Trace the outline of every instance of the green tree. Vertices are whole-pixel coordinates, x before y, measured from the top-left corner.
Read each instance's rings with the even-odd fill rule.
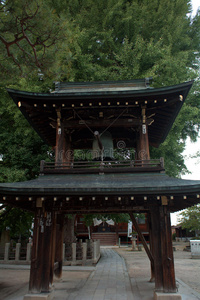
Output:
[[[199,65],[200,39],[200,13],[192,20],[189,15],[191,8],[189,0],[165,0],[161,1],[153,0],[78,0],[37,0],[32,1],[20,0],[6,0],[0,2],[0,67],[2,78],[0,93],[0,153],[3,158],[1,162],[0,181],[18,181],[33,178],[38,174],[39,161],[46,158],[48,148],[35,133],[9,98],[3,86],[24,90],[39,92],[48,92],[52,87],[52,82],[57,80],[64,81],[87,81],[129,79],[133,79],[152,76],[154,80],[153,87],[177,84],[186,80],[196,79],[194,86],[166,141],[157,149],[151,149],[151,158],[164,156],[167,173],[172,176],[179,176],[181,172],[186,171],[182,154],[187,136],[194,141],[198,134],[200,123]],[[43,80],[39,80],[38,73],[43,74]]]
[[[3,209],[0,210],[0,233],[5,230],[9,230],[10,238],[16,241],[23,242],[28,242],[28,238],[32,235],[31,228],[33,221],[33,215],[29,212],[7,206]]]
[[[179,222],[182,227],[187,229],[191,231],[199,232],[200,234],[200,206],[199,204],[188,208],[182,212],[180,214]]]
[[[60,21],[58,17],[48,5],[48,1],[42,0],[35,0],[31,1],[23,0],[6,0],[0,2],[0,68],[2,75],[8,80],[10,77],[13,81],[13,76],[9,75],[26,75],[30,74],[30,71],[37,70],[40,68],[46,69],[53,60],[53,57],[48,56],[48,49],[53,45],[55,46],[60,37]]]
[[[73,21],[76,33],[72,44],[68,46],[71,50],[70,60],[62,60],[62,71],[60,75],[60,80],[77,81],[111,80],[140,78],[152,76],[154,80],[152,85],[155,87],[171,85],[192,79],[196,79],[193,87],[166,141],[157,149],[151,148],[151,158],[164,157],[166,170],[170,176],[179,176],[187,171],[182,153],[185,147],[185,140],[189,136],[193,142],[198,136],[200,121],[200,112],[199,105],[200,101],[199,86],[199,65],[200,13],[193,19],[188,15],[191,10],[190,1],[186,0],[173,1],[169,0],[161,1],[127,1],[123,0],[95,1],[91,0],[75,2],[67,1],[50,1],[58,14],[66,16]]]

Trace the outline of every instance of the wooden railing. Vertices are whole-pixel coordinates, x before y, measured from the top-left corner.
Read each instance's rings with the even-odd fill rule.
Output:
[[[143,160],[135,160],[117,161],[111,160],[113,161],[78,161],[62,163],[49,162],[41,161],[40,166],[40,173],[43,174],[72,174],[95,173],[124,173],[129,172],[133,173],[138,172],[160,172],[164,171],[164,158],[159,159]]]

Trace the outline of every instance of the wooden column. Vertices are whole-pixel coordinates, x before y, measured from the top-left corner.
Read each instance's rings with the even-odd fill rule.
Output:
[[[50,277],[49,281],[52,286],[53,283],[54,269],[55,257],[56,241],[56,232],[57,215],[55,212],[52,212],[52,230],[51,245],[51,249],[50,266]]]
[[[71,140],[70,133],[69,133],[66,135],[65,129],[63,123],[61,119],[61,114],[60,110],[57,110],[57,117],[56,136],[55,156],[55,162],[57,165],[65,163],[65,167],[68,168],[69,168],[73,159],[73,151],[71,148]]]
[[[31,255],[31,267],[30,271],[29,288],[30,292],[34,293],[41,292],[41,285],[39,276],[38,271],[39,258],[38,257],[39,237],[39,233],[40,225],[39,227],[40,222],[41,210],[40,208],[37,208],[35,212],[34,222],[33,239],[33,243]]]
[[[162,206],[160,209],[161,229],[161,236],[162,256],[163,276],[163,291],[166,292],[175,292],[177,291],[175,278],[174,261],[173,252],[172,237],[171,228],[170,213],[167,208],[167,206]]]
[[[153,256],[154,251],[153,248],[153,236],[152,227],[150,214],[148,212],[147,217],[148,222],[149,236],[149,240],[150,250]],[[155,280],[155,276],[154,263],[151,262],[151,277],[150,282],[156,281]]]
[[[52,272],[53,265],[53,261],[52,257],[54,254],[53,245],[55,244],[53,240],[54,238],[54,229],[55,219],[54,221],[55,216],[53,212],[45,212],[41,204],[40,208],[37,207],[36,210],[34,225],[33,241],[33,245],[31,263],[30,279],[29,284],[29,291],[32,293],[50,292],[50,288],[49,284],[52,283],[52,279],[53,270]]]
[[[149,145],[148,130],[148,126],[146,120],[146,108],[142,106],[141,111],[142,120],[141,118],[141,124],[139,127],[138,137],[137,142],[137,159],[140,160],[149,160],[150,158]]]
[[[60,278],[62,275],[63,256],[63,250],[64,232],[64,214],[59,214],[57,217],[56,235],[56,239],[55,256],[55,261],[57,265],[55,270],[54,272],[56,277]]]
[[[56,138],[55,155],[55,162],[56,164],[60,164],[63,163],[65,155],[66,150],[65,143],[65,134],[64,127],[61,121],[61,115],[60,110],[57,110],[57,119],[56,134]]]
[[[153,249],[154,264],[155,276],[155,290],[158,292],[164,292],[168,293],[172,292],[176,292],[176,288],[174,266],[173,251],[172,244],[172,240],[170,220],[170,214],[167,208],[167,205],[156,205],[150,208],[151,214],[152,231],[153,233],[152,237]]]

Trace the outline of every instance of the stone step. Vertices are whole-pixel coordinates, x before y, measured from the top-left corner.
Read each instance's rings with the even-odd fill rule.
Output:
[[[100,245],[104,246],[108,245],[106,246],[112,246],[116,244],[116,233],[93,233],[92,235],[92,239],[100,240]]]

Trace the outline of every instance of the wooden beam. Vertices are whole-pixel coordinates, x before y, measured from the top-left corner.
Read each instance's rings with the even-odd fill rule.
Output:
[[[68,121],[64,120],[63,123],[64,128],[66,129],[70,128],[75,129],[80,129],[85,127],[86,125],[90,127],[91,128],[107,127],[112,123],[114,119],[100,119],[98,120],[72,120]],[[130,118],[120,119],[116,120],[112,125],[112,127],[136,127],[140,125],[141,123],[142,122],[138,119],[134,119],[136,118],[128,117]],[[147,125],[149,124],[154,120],[152,119],[151,118],[147,120]],[[51,124],[55,126],[57,124],[54,122]]]
[[[152,254],[151,251],[150,251],[145,239],[140,229],[134,216],[132,212],[129,213],[129,214],[132,222],[141,240],[145,250],[152,264],[153,262],[154,264],[154,259]]]

